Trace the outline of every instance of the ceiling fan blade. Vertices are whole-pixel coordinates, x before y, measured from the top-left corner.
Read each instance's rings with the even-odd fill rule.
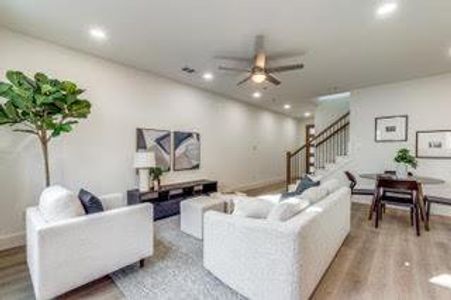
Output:
[[[302,56],[306,55],[306,53],[308,52],[300,50],[302,51],[293,51],[277,52],[269,54],[268,53],[267,59],[273,61],[278,60],[291,59],[298,58],[298,59]]]
[[[267,81],[277,86],[281,84],[281,81],[271,74],[266,74],[266,81]]]
[[[289,65],[274,67],[267,68],[266,71],[270,73],[277,73],[290,71],[302,69],[305,66],[302,64],[292,64],[294,65]]]
[[[218,66],[219,70],[227,71],[240,72],[250,72],[250,70],[249,69],[233,67],[222,66]]]
[[[246,82],[250,80],[252,77],[252,75],[249,75],[249,76],[237,83],[237,86],[241,85]]]

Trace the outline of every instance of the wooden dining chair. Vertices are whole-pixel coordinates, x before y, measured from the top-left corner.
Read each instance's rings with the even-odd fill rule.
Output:
[[[410,208],[410,221],[412,226],[415,224],[417,236],[420,236],[420,217],[419,194],[419,185],[417,181],[413,180],[400,180],[383,177],[379,177],[376,185],[377,193],[374,210],[376,215],[375,218],[375,227],[378,228],[380,220],[382,219],[382,205],[390,205],[401,206]],[[406,194],[393,193],[392,190],[401,190]]]
[[[354,195],[364,195],[373,196],[374,194],[374,189],[356,189],[357,182],[356,178],[351,172],[347,171],[344,171],[345,174],[350,183],[350,184],[351,193]]]
[[[451,198],[438,197],[438,196],[425,195],[424,197],[424,201],[426,206],[426,221],[427,225],[429,225],[430,217],[431,204],[434,204],[451,206]]]

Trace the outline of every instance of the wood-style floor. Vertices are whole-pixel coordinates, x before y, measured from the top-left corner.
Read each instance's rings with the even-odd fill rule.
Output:
[[[312,299],[451,299],[451,290],[428,282],[432,277],[444,274],[451,274],[451,218],[439,217],[432,217],[432,227],[430,232],[422,232],[421,237],[416,237],[415,233],[409,222],[409,213],[389,208],[379,229],[375,229],[372,223],[367,220],[368,205],[353,203],[352,208],[352,229],[331,266],[315,291]],[[34,299],[32,288],[26,265],[24,248],[17,248],[0,252],[0,299],[4,300],[13,299]],[[61,299],[123,299],[123,295],[108,276],[64,295]]]

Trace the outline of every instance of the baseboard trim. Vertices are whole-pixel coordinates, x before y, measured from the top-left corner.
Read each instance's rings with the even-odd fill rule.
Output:
[[[0,251],[16,247],[25,245],[25,232],[21,232],[17,233],[8,235],[0,236]]]

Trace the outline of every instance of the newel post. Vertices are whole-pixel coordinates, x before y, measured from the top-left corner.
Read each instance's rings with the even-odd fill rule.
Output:
[[[289,150],[286,154],[286,188],[288,192],[288,187],[291,183],[291,153]]]

